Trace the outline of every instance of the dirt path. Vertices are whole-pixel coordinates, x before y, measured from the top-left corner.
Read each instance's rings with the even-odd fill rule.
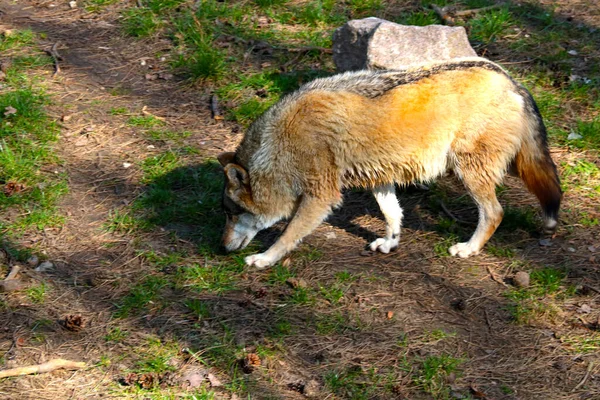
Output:
[[[598,287],[600,276],[589,254],[568,249],[585,249],[600,239],[598,228],[567,242],[559,236],[552,247],[543,247],[527,231],[503,228],[494,243],[499,249],[508,240],[518,248],[519,255],[508,261],[489,253],[466,261],[440,256],[448,236],[439,236],[429,208],[445,213],[430,192],[407,188],[402,200],[407,213],[402,252],[377,256],[361,251],[369,238],[384,228],[375,204],[368,193],[349,193],[344,207],[312,236],[292,258],[297,275],[324,296],[332,296],[343,287],[342,300],[315,300],[314,306],[287,310],[292,290],[284,277],[280,286],[270,286],[271,272],[245,270],[236,289],[221,295],[205,294],[194,296],[207,304],[212,317],[203,321],[194,320],[183,305],[193,296],[169,286],[160,289],[163,309],[150,308],[140,315],[115,319],[116,304],[124,304],[130,291],[145,275],[174,273],[169,264],[156,265],[142,252],[187,254],[186,263],[211,264],[199,251],[199,242],[188,237],[201,226],[176,224],[133,235],[107,231],[106,226],[114,213],[131,205],[145,189],[143,166],[146,159],[172,149],[173,141],[151,140],[128,121],[133,117],[155,116],[170,132],[190,132],[176,146],[194,150],[184,160],[191,165],[235,147],[242,134],[232,123],[211,120],[208,91],[175,79],[146,79],[146,74],[170,73],[160,54],[172,50],[170,41],[134,40],[121,35],[115,15],[91,13],[62,4],[51,8],[49,2],[0,2],[3,24],[46,33],[42,48],[59,42],[61,73],[44,81],[55,102],[49,111],[61,122],[62,134],[59,150],[69,181],[69,192],[60,206],[67,218],[64,226],[24,236],[18,245],[43,250],[56,267],[52,272],[34,274],[34,279],[48,282],[47,299],[43,306],[26,302],[0,318],[0,345],[11,350],[5,366],[37,364],[57,357],[87,361],[90,369],[5,380],[0,383],[0,399],[42,399],[152,396],[140,389],[127,392],[119,384],[157,339],[161,349],[178,348],[168,360],[180,375],[199,370],[211,372],[225,382],[235,379],[230,369],[216,363],[201,364],[182,350],[186,346],[205,354],[205,336],[225,337],[234,348],[233,359],[260,352],[261,348],[278,349],[275,355],[262,355],[263,367],[245,389],[254,399],[324,397],[334,381],[348,387],[390,383],[389,398],[432,398],[429,394],[404,388],[427,384],[423,363],[450,355],[461,362],[460,376],[451,372],[441,384],[451,386],[450,398],[521,399],[600,399],[597,351],[587,354],[571,350],[568,338],[576,335],[598,338],[578,318],[582,304],[591,304],[592,314],[581,317],[590,322],[600,306],[597,292],[560,300],[561,310],[555,313],[551,304],[540,323],[515,324],[504,279],[525,265],[567,267],[572,287]],[[517,182],[509,181],[505,195],[515,207],[536,205]],[[79,332],[68,331],[60,323],[69,315],[81,315],[86,327]],[[469,203],[456,215],[471,229],[476,209]],[[211,385],[219,398],[236,399],[232,385]],[[110,334],[127,331],[127,337],[118,341],[106,339]],[[453,195],[458,186],[453,183],[440,187]],[[567,160],[572,157],[555,148],[555,157]],[[346,380],[358,373],[367,384]],[[326,378],[329,371],[339,371],[340,378]],[[281,338],[271,335],[276,328],[287,334]]]

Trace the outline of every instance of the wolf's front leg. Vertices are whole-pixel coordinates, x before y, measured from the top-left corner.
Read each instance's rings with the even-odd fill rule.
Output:
[[[333,202],[306,196],[302,199],[297,211],[283,234],[266,252],[248,256],[244,259],[248,266],[254,266],[258,268],[264,268],[273,265],[282,258],[285,254],[294,249],[297,245],[305,236],[309,234],[325,219],[331,211]]]
[[[399,244],[400,230],[403,213],[395,193],[395,188],[394,184],[391,184],[377,187],[372,191],[384,216],[386,221],[386,236],[383,238],[379,238],[370,244],[370,248],[373,252],[377,250],[383,253],[388,253],[392,250],[397,248]]]

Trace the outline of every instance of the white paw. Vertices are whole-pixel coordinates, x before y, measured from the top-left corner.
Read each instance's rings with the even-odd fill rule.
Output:
[[[474,255],[479,253],[479,250],[477,249],[472,248],[469,242],[464,242],[462,243],[457,243],[457,244],[450,247],[448,251],[453,256],[457,256],[461,258],[466,258],[470,256],[470,255]]]
[[[393,250],[397,248],[399,243],[399,239],[397,236],[395,239],[387,238],[379,238],[372,242],[370,246],[371,251],[379,251],[382,253],[386,254]]]
[[[276,260],[273,260],[264,253],[260,253],[245,257],[244,261],[245,261],[246,265],[250,266],[254,266],[260,269],[265,268],[275,263]]]

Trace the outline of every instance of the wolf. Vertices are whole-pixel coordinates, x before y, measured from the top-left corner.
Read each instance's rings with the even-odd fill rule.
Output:
[[[478,207],[479,219],[475,232],[467,242],[458,243],[448,248],[451,255],[465,258],[479,253],[501,222],[503,211],[494,191],[508,171],[523,179],[527,188],[539,199],[543,212],[544,233],[551,234],[556,230],[562,194],[556,167],[549,153],[544,123],[532,95],[500,66],[484,58],[465,58],[400,70],[356,71],[314,80],[288,95],[271,107],[250,126],[237,150],[220,154],[218,158],[225,175],[222,205],[227,218],[222,241],[227,252],[242,249],[262,230],[283,219],[292,217],[284,232],[267,251],[244,258],[247,265],[262,268],[273,265],[316,228],[342,201],[342,190],[351,187],[371,189],[386,221],[385,236],[370,243],[371,250],[387,253],[398,247],[403,213],[395,193],[395,185],[431,181],[450,170],[458,176]]]

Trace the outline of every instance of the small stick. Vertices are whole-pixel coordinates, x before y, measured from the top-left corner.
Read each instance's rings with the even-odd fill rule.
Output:
[[[67,369],[69,370],[85,368],[87,363],[83,362],[78,362],[62,359],[54,359],[45,363],[31,366],[21,367],[14,368],[0,371],[0,379],[10,377],[49,372],[59,369]]]
[[[440,205],[443,211],[454,221],[458,223],[463,224],[469,225],[469,223],[460,219],[453,215],[443,202],[443,201],[440,200]]]
[[[60,71],[59,61],[62,61],[62,57],[58,53],[57,49],[59,42],[57,42],[49,49],[45,51],[53,58],[55,70],[52,76],[56,76]]]
[[[492,279],[493,280],[498,283],[504,285],[502,286],[508,287],[508,285],[501,279],[497,277],[495,273],[491,268],[490,266],[486,266],[486,268]]]
[[[582,380],[572,391],[573,392],[581,388],[585,383],[589,377],[589,375],[590,375],[594,365],[594,361],[590,361],[588,365],[587,371],[583,379]]]
[[[216,94],[212,94],[210,101],[210,107],[212,116],[214,120],[223,120],[223,116],[221,115],[218,104],[218,98]]]
[[[136,0],[137,7],[142,8],[143,8],[143,5],[141,0]]]
[[[484,12],[505,6],[505,3],[499,3],[497,4],[485,7],[460,11],[452,12],[456,16],[464,17],[462,16],[469,16],[473,14]]]
[[[9,273],[5,279],[6,280],[16,279],[16,276],[19,272],[21,268],[19,265],[14,265],[12,268],[11,272]]]

